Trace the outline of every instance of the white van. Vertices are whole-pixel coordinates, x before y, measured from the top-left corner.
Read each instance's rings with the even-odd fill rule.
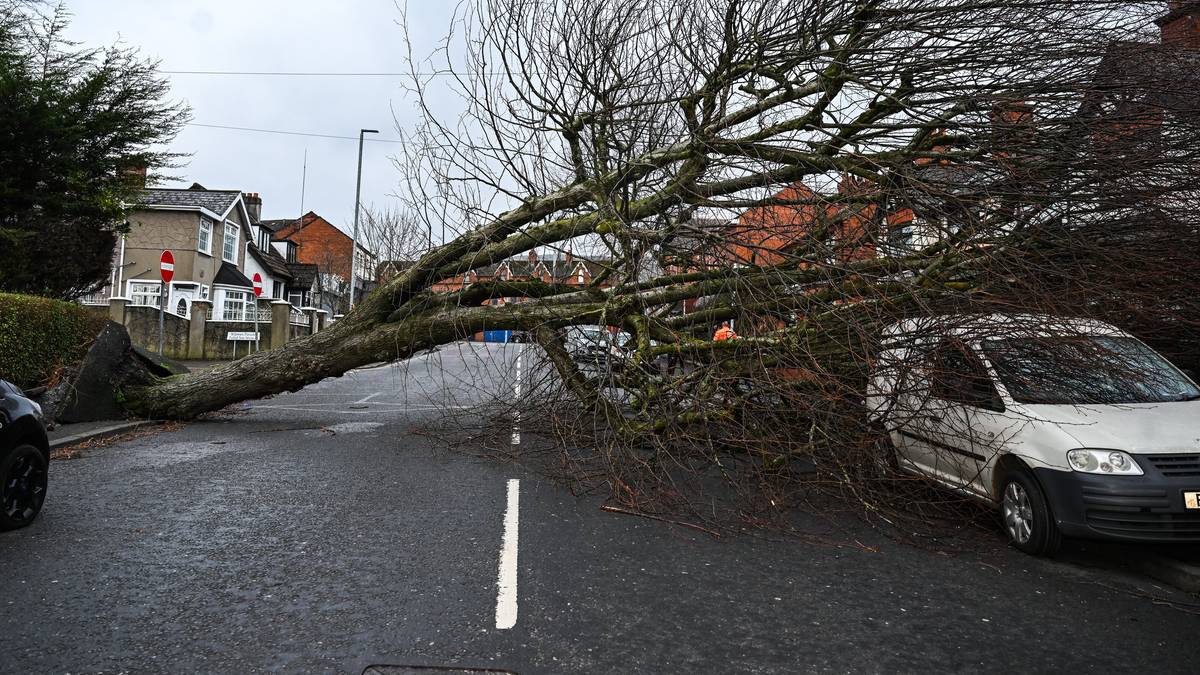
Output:
[[[1000,508],[1008,536],[1015,547],[1035,555],[1054,551],[1062,535],[1146,542],[1200,542],[1200,388],[1188,377],[1140,341],[1110,325],[1095,321],[1044,316],[995,314],[929,317],[904,321],[886,329],[868,389],[867,405],[872,422],[882,427],[881,443],[903,470],[920,474]]]

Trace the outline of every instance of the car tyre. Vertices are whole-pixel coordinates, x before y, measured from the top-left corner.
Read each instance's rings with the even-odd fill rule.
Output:
[[[1057,550],[1061,542],[1061,535],[1043,491],[1035,477],[1026,469],[1020,468],[1006,475],[1000,492],[1003,526],[1010,543],[1016,548],[1031,555],[1051,555]]]
[[[47,487],[47,463],[45,455],[36,447],[26,444],[19,444],[0,459],[0,532],[27,526],[37,517],[44,503]]]

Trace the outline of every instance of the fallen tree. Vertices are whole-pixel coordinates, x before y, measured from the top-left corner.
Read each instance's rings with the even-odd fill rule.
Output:
[[[862,445],[863,419],[858,404],[881,326],[906,315],[1004,311],[1098,316],[1145,336],[1195,332],[1199,280],[1190,265],[1197,252],[1195,102],[1177,93],[1198,72],[1189,52],[1160,44],[1149,31],[1162,9],[1157,3],[1055,0],[989,2],[645,0],[616,4],[599,0],[494,0],[465,7],[444,52],[414,63],[410,93],[425,116],[397,160],[411,217],[449,235],[326,331],[203,373],[128,383],[125,404],[144,417],[188,419],[238,401],[294,389],[367,363],[399,360],[487,329],[520,329],[535,335],[585,414],[610,426],[605,470],[617,495],[673,465],[721,465],[720,454],[754,457],[759,469],[783,466],[793,456],[821,457],[829,477],[863,468],[845,449]],[[633,366],[602,374],[584,372],[565,354],[560,328],[604,324],[629,332]],[[593,263],[588,282],[552,273],[439,286],[539,249]],[[437,114],[431,99],[458,93],[461,115]],[[732,319],[742,339],[714,342],[713,328]],[[613,382],[630,400],[610,397]]]

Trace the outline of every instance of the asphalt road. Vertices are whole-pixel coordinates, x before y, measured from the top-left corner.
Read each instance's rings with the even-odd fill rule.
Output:
[[[491,397],[505,398],[515,381],[517,346],[458,345],[395,367],[358,371],[171,431],[128,440],[52,465],[50,498],[40,520],[26,530],[0,535],[0,670],[6,673],[79,672],[361,672],[372,663],[493,668],[522,673],[717,673],[1021,671],[1194,672],[1200,600],[1138,578],[1068,560],[1034,559],[997,544],[970,555],[944,556],[894,543],[867,529],[831,532],[837,540],[858,539],[865,547],[841,547],[746,536],[715,539],[694,530],[598,511],[598,499],[581,499],[519,467],[449,451],[438,437],[420,433],[448,408],[469,418]],[[498,604],[512,601],[513,627],[498,628]],[[506,562],[517,583],[500,594]]]

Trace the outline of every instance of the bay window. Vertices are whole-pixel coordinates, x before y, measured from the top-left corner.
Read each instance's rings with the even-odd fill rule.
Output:
[[[242,321],[253,320],[254,316],[250,314],[254,304],[251,300],[251,293],[247,291],[225,291],[221,315],[223,321]]]

